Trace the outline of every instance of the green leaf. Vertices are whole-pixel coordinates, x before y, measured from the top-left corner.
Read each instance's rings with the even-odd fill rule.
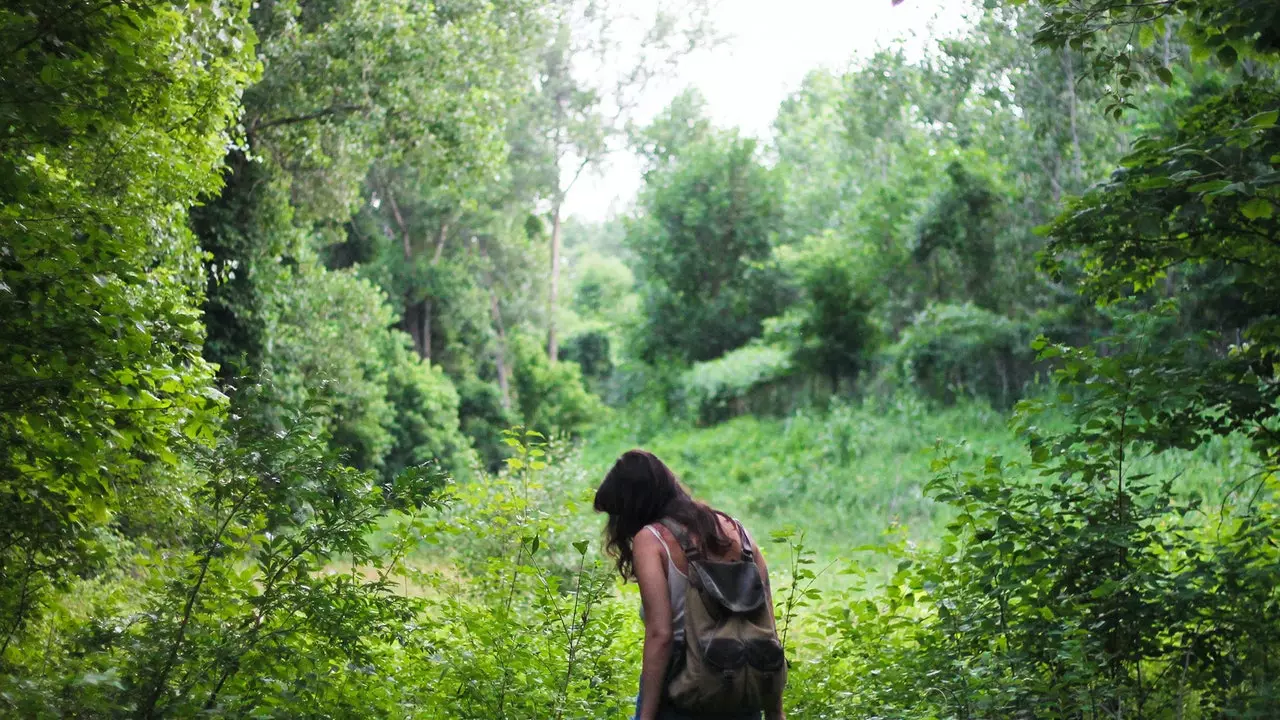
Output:
[[[1170,69],[1166,67],[1161,67],[1156,70],[1156,74],[1160,81],[1166,85],[1171,85],[1173,81],[1173,75]]]
[[[1270,128],[1275,126],[1280,117],[1280,110],[1273,110],[1255,114],[1247,120],[1247,125],[1254,128]]]
[[[1232,182],[1225,180],[1214,180],[1195,184],[1187,189],[1191,192],[1216,192],[1224,189],[1230,186]]]
[[[1241,205],[1241,211],[1244,216],[1251,220],[1264,219],[1268,219],[1272,217],[1274,208],[1271,202],[1264,198],[1256,197]]]
[[[1233,67],[1236,63],[1238,59],[1238,53],[1231,45],[1225,45],[1218,50],[1217,55],[1219,62],[1228,67]]]
[[[580,555],[585,555],[587,551],[589,546],[589,542],[585,540],[580,540],[572,543],[573,547],[578,551]]]
[[[1139,190],[1147,190],[1158,189],[1168,187],[1174,184],[1169,176],[1154,176],[1146,179],[1141,182],[1137,186]]]

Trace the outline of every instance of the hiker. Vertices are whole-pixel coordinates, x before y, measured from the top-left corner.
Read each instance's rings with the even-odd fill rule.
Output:
[[[607,513],[606,546],[624,580],[635,580],[639,586],[645,630],[642,670],[634,720],[783,720],[782,692],[786,676],[785,658],[777,636],[766,565],[759,550],[738,521],[692,498],[667,465],[649,451],[632,450],[620,456],[594,495],[594,511]]]

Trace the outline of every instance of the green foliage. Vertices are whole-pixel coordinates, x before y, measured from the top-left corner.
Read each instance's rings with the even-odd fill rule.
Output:
[[[388,369],[382,344],[390,344],[385,332],[394,320],[379,291],[349,273],[329,272],[309,263],[287,274],[284,282],[293,292],[269,295],[263,311],[265,332],[271,340],[266,369],[277,387],[278,399],[267,400],[273,406],[258,411],[272,417],[280,408],[299,407],[313,394],[325,401],[323,427],[356,467],[367,469],[379,466],[394,442],[389,429],[396,415],[387,398]]]
[[[452,3],[439,9],[403,0],[388,2],[344,0],[312,8],[294,0],[276,0],[255,5],[252,21],[261,39],[265,73],[245,94],[246,115],[243,123],[253,148],[288,169],[295,201],[308,218],[346,219],[358,205],[362,184],[375,158],[392,161],[410,152],[421,162],[414,168],[424,174],[468,179],[468,171],[490,174],[501,156],[501,125],[495,122],[505,97],[501,91],[505,72],[528,24],[520,22],[530,6],[522,2]],[[505,35],[515,43],[509,47],[498,40]]]
[[[602,329],[575,333],[566,340],[561,353],[564,360],[577,364],[586,378],[597,379],[607,377],[613,368],[610,334]]]
[[[292,418],[283,432],[237,420],[214,447],[190,447],[192,484],[173,513],[178,544],[165,548],[144,541],[120,546],[115,575],[76,583],[86,600],[67,604],[59,615],[45,621],[41,637],[11,654],[9,667],[18,672],[3,678],[7,708],[29,717],[141,717],[184,716],[204,712],[216,715],[315,716],[360,698],[369,681],[360,667],[376,666],[393,628],[410,616],[412,603],[393,595],[385,572],[368,579],[326,568],[340,556],[360,565],[381,564],[381,553],[367,543],[372,528],[389,506],[374,476],[343,466],[330,455],[323,438],[312,435],[313,420]],[[438,473],[416,472],[397,477],[389,496],[393,508],[416,512],[433,504],[443,478]],[[353,684],[352,692],[340,698],[320,677]]]
[[[770,387],[786,379],[792,373],[792,354],[784,349],[761,344],[750,344],[732,351],[714,360],[694,364],[682,375],[683,398],[700,422],[715,422],[746,412],[756,391],[768,391]],[[752,407],[756,412],[768,411],[767,407]]]
[[[225,398],[210,384],[212,369],[199,355],[203,331],[197,309],[202,281],[199,255],[184,214],[202,195],[218,189],[217,170],[229,142],[240,90],[253,75],[252,42],[241,3],[30,2],[7,5],[0,13],[0,261],[0,345],[0,534],[0,669],[9,667],[8,647],[25,636],[29,623],[47,606],[46,592],[94,566],[106,551],[102,530],[118,507],[119,491],[143,482],[152,464],[178,465],[174,447],[183,437],[210,441]]]
[[[192,218],[204,246],[214,254],[207,316],[211,339],[205,355],[223,365],[223,378],[272,376],[287,395],[280,401],[236,410],[267,413],[325,385],[334,415],[326,420],[335,443],[362,469],[398,466],[429,453],[448,453],[447,463],[456,468],[467,465],[453,420],[441,416],[457,404],[427,386],[441,384],[412,369],[398,354],[402,336],[390,328],[399,320],[423,360],[432,359],[431,344],[471,343],[488,333],[489,293],[476,287],[477,263],[439,262],[449,224],[492,191],[490,179],[500,172],[505,155],[502,107],[519,91],[508,80],[536,23],[528,14],[532,3],[458,3],[438,8],[410,2],[374,3],[352,0],[312,7],[283,0],[254,4],[252,21],[260,39],[261,78],[246,90],[241,119],[248,146],[231,154],[232,173],[224,193]],[[356,253],[370,268],[333,274],[319,257],[341,258]],[[487,368],[455,364],[448,367],[457,380],[483,373]],[[421,407],[393,407],[387,400],[388,382],[401,402],[424,403]],[[374,279],[391,298],[353,280],[355,274]],[[472,197],[461,191],[475,185]]]
[[[780,110],[770,148],[709,124],[697,93],[684,93],[646,129],[626,127],[645,167],[644,189],[630,217],[591,227],[560,217],[567,192],[616,144],[638,92],[709,36],[704,1],[658,14],[620,74],[602,81],[582,71],[619,64],[621,5],[573,0],[102,3],[17,1],[0,11],[0,347],[0,714],[28,717],[252,717],[591,718],[628,712],[642,643],[635,593],[617,582],[591,543],[590,490],[618,451],[643,443],[667,459],[697,494],[776,540],[772,588],[790,661],[792,717],[1163,719],[1272,717],[1280,703],[1272,656],[1280,638],[1278,493],[1280,132],[1275,6],[1258,0],[984,2],[969,28],[913,54],[892,46],[837,72],[813,72]],[[855,545],[878,554],[832,572]],[[1035,387],[1006,430],[1003,409]]]
[[[657,171],[671,165],[692,146],[706,141],[714,133],[711,124],[706,115],[706,99],[695,89],[687,89],[671,100],[667,107],[645,127],[632,130],[630,140],[635,151],[647,163],[649,172]]]
[[[541,344],[529,336],[517,336],[513,341],[512,353],[515,359],[512,381],[521,415],[528,426],[549,434],[580,432],[593,422],[598,421],[605,408],[598,398],[590,393],[585,386],[579,366],[571,362],[550,363]]]
[[[208,277],[203,309],[207,335],[203,349],[204,357],[219,366],[219,374],[224,380],[252,374],[266,363],[269,343],[267,308],[273,292],[288,282],[289,270],[280,260],[306,250],[308,239],[305,229],[294,224],[294,210],[289,203],[287,182],[263,160],[252,160],[239,152],[229,155],[224,188],[219,196],[191,209],[190,222],[203,250],[208,254]]]
[[[801,301],[788,310],[788,314],[771,322],[770,334],[782,334],[795,346],[794,354],[797,362],[815,374],[830,379],[833,389],[838,388],[841,379],[855,380],[870,363],[871,356],[880,342],[880,332],[874,323],[872,293],[867,289],[866,268],[857,266],[858,258],[848,253],[848,248],[830,231],[820,236],[809,238],[797,246],[780,248],[779,256],[784,266],[796,279],[801,291]]]
[[[587,717],[618,715],[633,702],[638,614],[614,595],[616,577],[589,539],[595,533],[583,531],[592,490],[580,467],[572,462],[550,463],[551,456],[563,448],[548,445],[539,433],[517,429],[502,433],[511,454],[503,473],[457,487],[450,509],[438,518],[413,520],[402,528],[432,538],[436,563],[443,552],[453,568],[447,572],[419,571],[406,564],[406,579],[419,584],[425,594],[423,610],[431,625],[415,636],[403,661],[409,672],[404,697],[426,717],[468,718]]]
[[[1110,92],[1114,99],[1105,111],[1118,117],[1127,109],[1136,109],[1130,101],[1133,87],[1145,80],[1144,75],[1154,75],[1167,84],[1174,76],[1150,50],[1160,35],[1167,37],[1175,28],[1190,45],[1192,60],[1199,62],[1211,57],[1227,67],[1234,66],[1241,57],[1275,55],[1280,49],[1280,13],[1273,4],[1262,0],[1199,0],[1134,4],[1112,0],[1093,0],[1083,3],[1050,0],[1042,3],[1045,11],[1044,19],[1035,36],[1037,44],[1051,48],[1070,47],[1088,57],[1091,74],[1114,83]]]
[[[458,413],[462,432],[469,438],[477,454],[486,467],[494,471],[506,455],[501,433],[513,424],[513,412],[504,405],[500,389],[493,384],[472,376],[464,379],[457,385]]]
[[[689,147],[668,167],[648,174],[640,203],[645,212],[628,226],[627,243],[637,257],[643,309],[641,356],[649,360],[667,356],[687,361],[711,360],[759,335],[763,319],[777,313],[782,298],[775,272],[762,264],[770,255],[778,221],[777,184],[774,175],[759,160],[755,141],[721,133]]]
[[[881,379],[891,386],[906,382],[928,397],[949,402],[962,395],[975,395],[1006,408],[1022,396],[1025,385],[1031,381],[1032,353],[1029,348],[1030,334],[1024,325],[970,304],[960,306],[937,304],[927,306],[902,333],[899,341],[885,350],[885,377]]]
[[[960,162],[954,161],[945,168],[951,185],[938,195],[922,219],[912,252],[915,263],[929,267],[935,296],[947,297],[956,291],[944,286],[955,285],[959,295],[968,298],[980,307],[992,309],[995,303],[990,285],[995,264],[997,217],[1000,199],[989,181],[968,171]]]
[[[467,473],[474,461],[471,443],[459,425],[460,397],[453,384],[440,367],[423,361],[411,352],[404,336],[390,335],[384,361],[388,371],[386,397],[396,416],[390,425],[393,444],[383,462],[383,476],[391,479],[408,468],[418,467],[433,461],[440,463],[456,477]]]
[[[1117,339],[1107,355],[1060,346],[1046,346],[1046,357],[1064,361],[1057,377],[1077,392],[1062,396],[1070,424],[1054,432],[1037,422],[1038,403],[1025,404],[1018,423],[1031,451],[1026,462],[994,456],[977,465],[960,462],[945,444],[935,460],[931,493],[958,512],[936,551],[905,554],[895,575],[872,602],[854,604],[854,616],[829,613],[830,630],[845,638],[832,649],[832,658],[848,658],[835,676],[864,677],[866,667],[896,667],[859,688],[844,711],[886,707],[904,717],[1030,714],[1037,717],[1075,718],[1104,713],[1149,717],[1266,716],[1277,703],[1275,684],[1259,666],[1279,627],[1274,610],[1274,473],[1245,471],[1223,479],[1222,505],[1206,505],[1174,488],[1172,478],[1143,471],[1149,455],[1198,441],[1168,433],[1168,418],[1198,400],[1196,391],[1173,375],[1138,334]],[[863,645],[880,632],[894,639],[871,650]]]
[[[588,256],[579,268],[574,269],[573,276],[572,309],[583,317],[594,318],[616,313],[625,305],[635,283],[633,274],[629,267],[615,257]]]

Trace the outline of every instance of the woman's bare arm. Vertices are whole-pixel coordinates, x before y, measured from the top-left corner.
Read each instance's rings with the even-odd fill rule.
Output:
[[[755,561],[765,582],[766,598],[769,610],[770,621],[775,623],[775,632],[776,625],[773,600],[766,562],[760,547],[753,541]],[[777,706],[766,712],[767,720],[785,720],[785,714],[781,697],[780,696]]]
[[[665,676],[672,650],[673,638],[670,600],[665,560],[660,542],[652,533],[645,531],[636,535],[633,544],[635,573],[645,611],[645,633],[643,651],[641,713],[638,720],[654,720],[657,716],[664,688]]]

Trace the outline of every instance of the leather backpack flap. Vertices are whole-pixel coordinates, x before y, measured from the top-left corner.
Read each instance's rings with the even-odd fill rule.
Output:
[[[712,600],[731,612],[737,614],[749,614],[759,609],[766,603],[766,595],[763,581],[758,568],[752,561],[724,562],[703,562],[690,563],[690,580]]]

